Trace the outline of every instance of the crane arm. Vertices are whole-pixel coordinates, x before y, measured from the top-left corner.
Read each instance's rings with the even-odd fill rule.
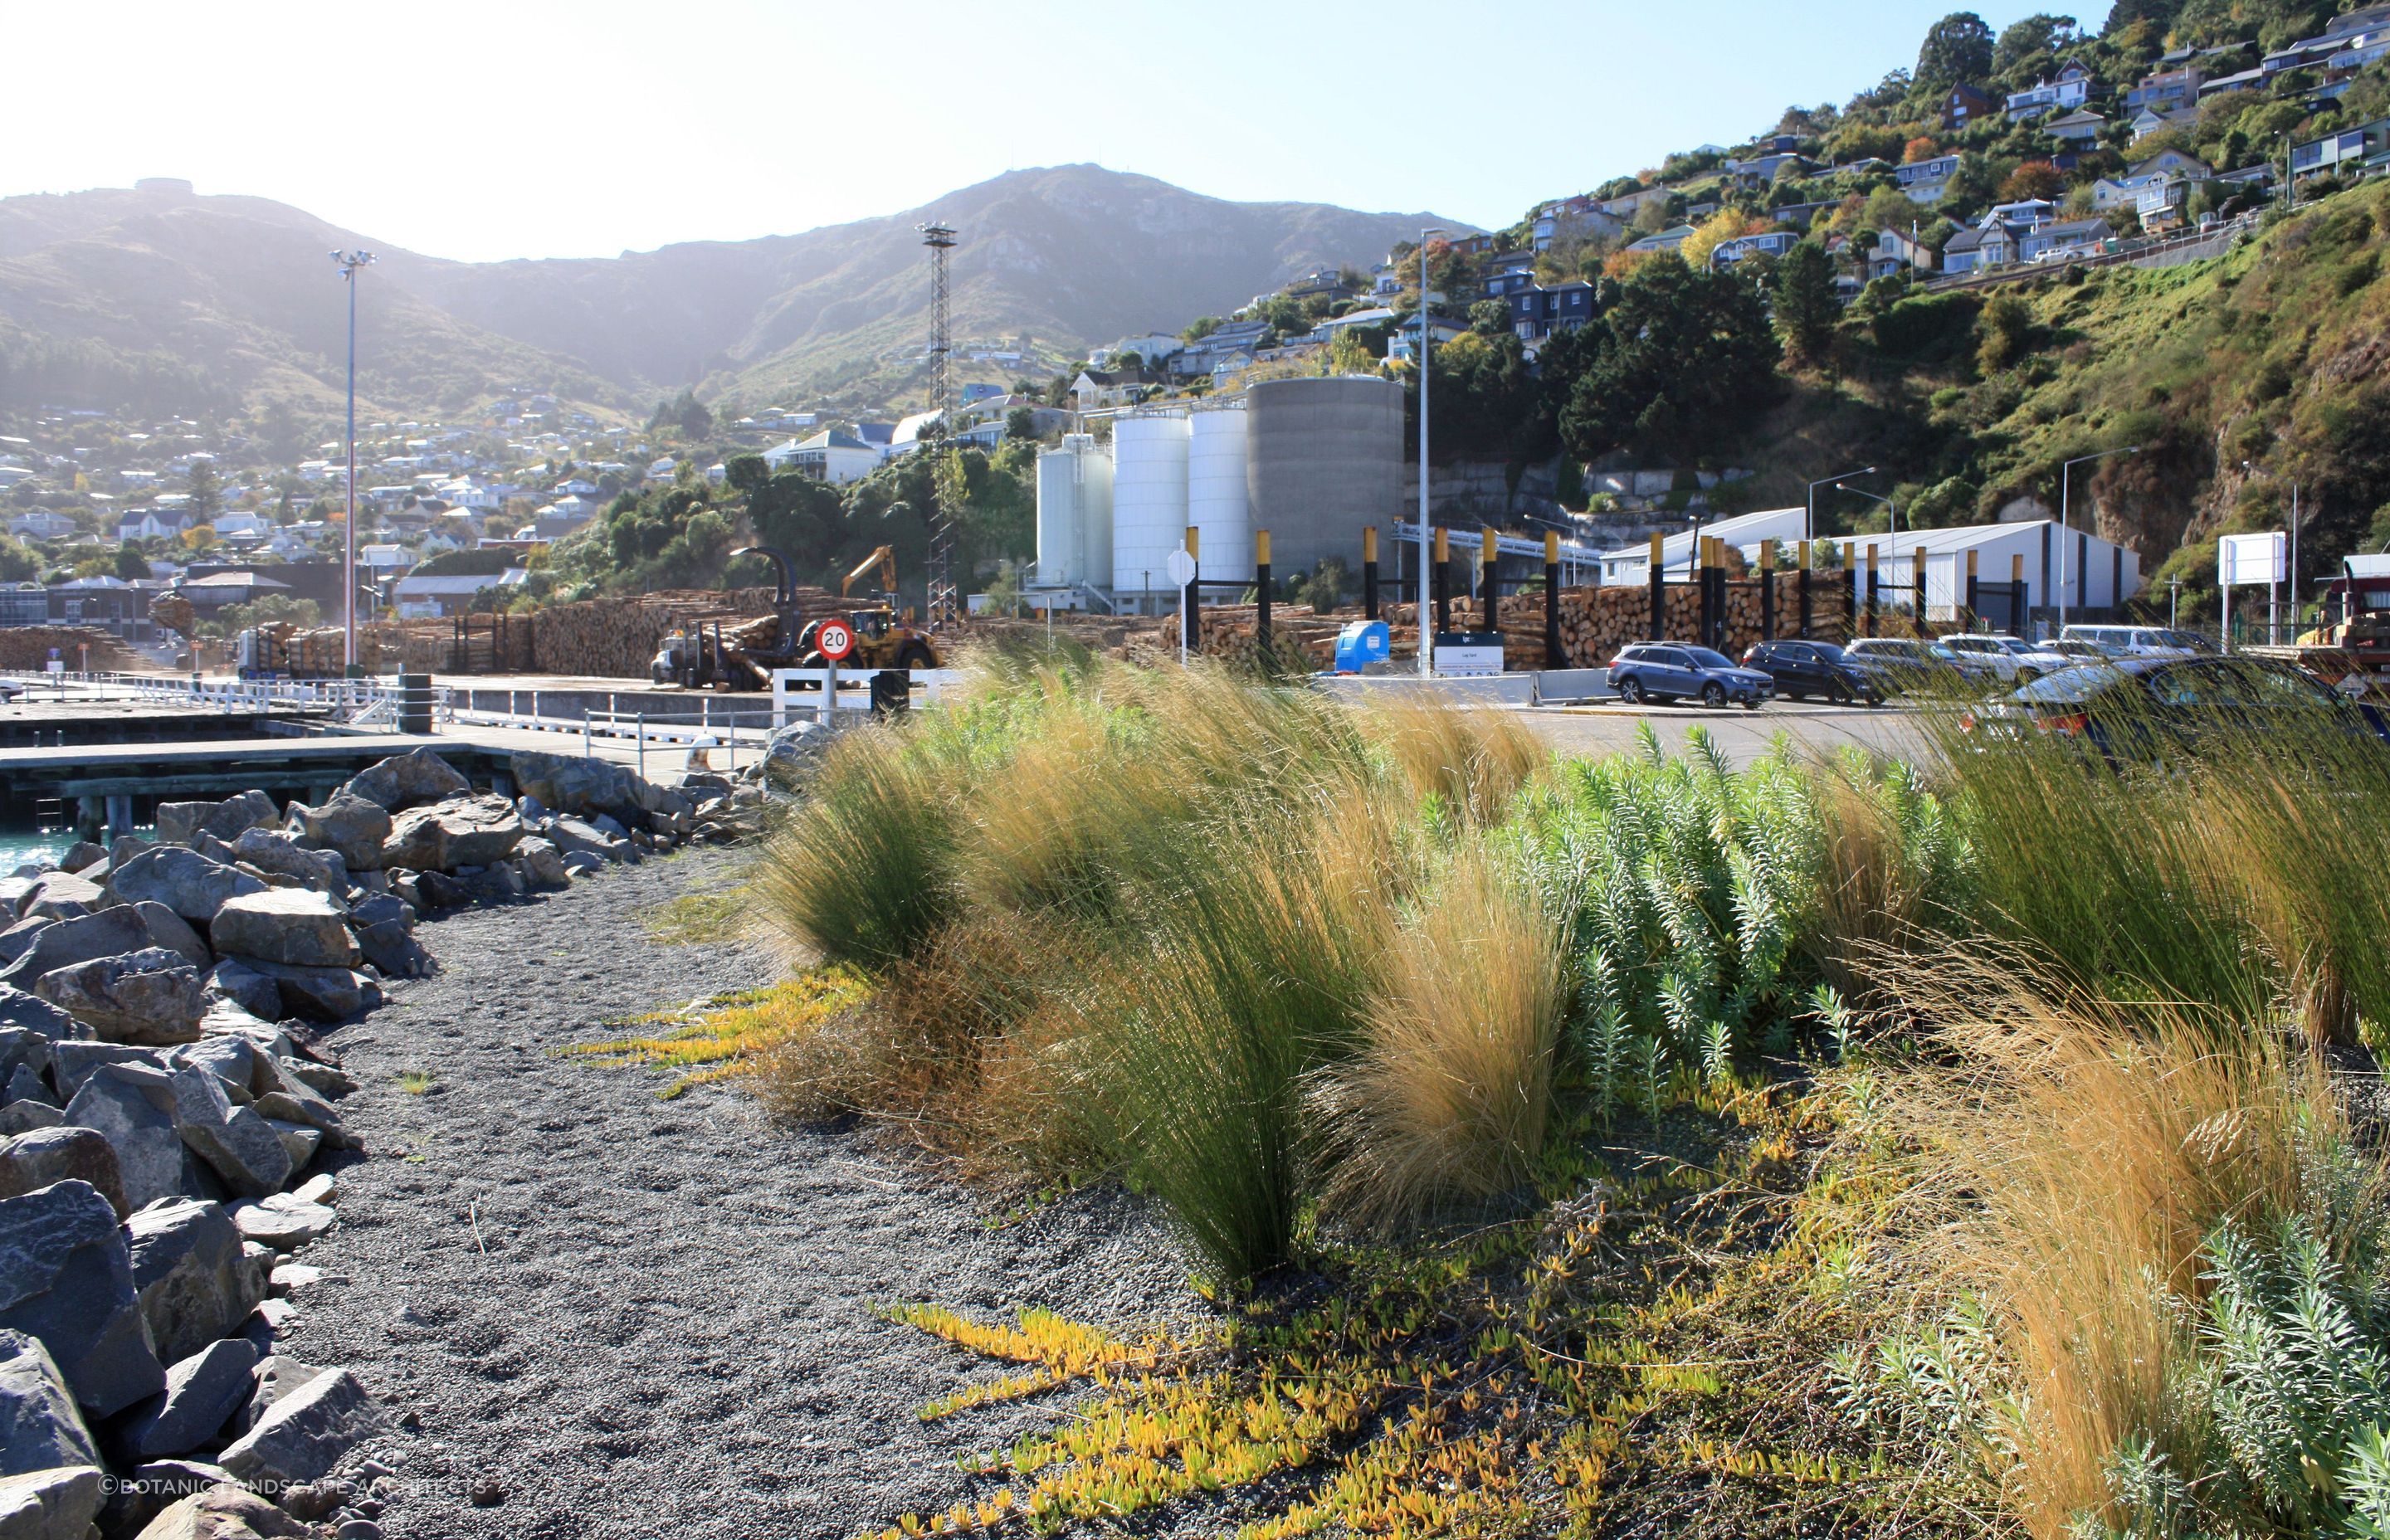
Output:
[[[893,593],[896,585],[895,559],[892,545],[882,545],[863,559],[842,579],[841,592],[842,598],[850,594],[853,584],[877,566],[882,573],[881,587]]]

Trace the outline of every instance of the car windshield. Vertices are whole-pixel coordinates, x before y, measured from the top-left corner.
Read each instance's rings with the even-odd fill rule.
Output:
[[[1708,669],[1728,669],[1736,666],[1729,659],[1715,651],[1702,648],[1689,648],[1682,649],[1694,666]]]
[[[1827,643],[1803,643],[1807,651],[1829,662],[1840,662],[1844,656],[1843,649],[1837,645]]]
[[[2011,699],[2029,705],[2073,704],[2081,702],[2122,681],[2127,675],[2108,663],[2087,663],[2049,674],[2013,690]]]
[[[1937,644],[1931,648],[1931,652],[1937,658],[1951,661],[1956,661],[1958,655],[1949,647]]]
[[[1999,646],[2004,651],[2015,655],[2029,655],[2035,650],[2031,646],[2019,639],[2011,638],[2000,641]]]

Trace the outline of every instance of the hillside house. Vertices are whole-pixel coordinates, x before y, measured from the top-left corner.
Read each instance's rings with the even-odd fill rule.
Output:
[[[2128,109],[2147,108],[2161,111],[2175,110],[2196,102],[2205,77],[2202,70],[2193,64],[2157,71],[2146,75],[2124,96],[2122,105]]]
[[[2011,122],[2022,122],[2054,112],[2067,113],[2088,105],[2097,89],[2096,80],[2088,68],[2078,61],[2070,61],[2062,66],[2054,79],[2044,79],[2026,90],[2007,95],[2004,111]]]
[[[1991,96],[1975,85],[1961,83],[1944,95],[1940,107],[1943,127],[1956,131],[1989,114],[1995,109],[1996,104]]]
[[[1596,236],[1619,236],[1626,229],[1626,221],[1589,197],[1578,197],[1546,204],[1538,210],[1533,230],[1533,245],[1536,251],[1545,251],[1556,244],[1573,245]]]
[[[843,484],[865,478],[880,463],[878,452],[855,435],[842,430],[828,430],[785,447],[786,454],[773,468],[791,470],[833,484]]]
[[[2329,173],[2339,175],[2350,171],[2371,169],[2390,160],[2390,118],[2363,123],[2312,141],[2293,145],[2290,154],[2290,173],[2294,185],[2297,177]]]
[[[1895,181],[1911,200],[1921,205],[1930,205],[1940,201],[1945,195],[1947,182],[1959,173],[1962,163],[1961,156],[1951,154],[1934,157],[1898,167],[1895,171]]]
[[[2056,139],[2072,147],[2094,144],[2109,121],[2103,114],[2084,108],[2044,123],[2044,131]]]
[[[1691,225],[1679,225],[1642,237],[1628,244],[1624,250],[1630,252],[1677,251],[1695,232]]]
[[[1502,296],[1511,310],[1511,330],[1524,341],[1537,341],[1557,331],[1572,329],[1585,324],[1593,314],[1594,286],[1583,279],[1547,287],[1530,281],[1523,287],[1513,289]]]
[[[1099,370],[1084,368],[1071,386],[1071,392],[1080,411],[1117,407],[1135,404],[1159,379],[1140,369]],[[1265,324],[1255,334],[1267,329]]]
[[[2191,109],[2180,109],[2172,113],[2162,112],[2152,109],[2143,109],[2130,120],[2133,141],[2137,142],[2170,128],[2193,126],[2197,120],[2197,110]]]
[[[20,539],[47,540],[64,539],[75,533],[78,527],[73,519],[51,509],[37,508],[10,520],[7,527],[9,533]]]
[[[126,509],[117,527],[116,537],[119,542],[139,539],[179,537],[188,527],[187,520],[180,514],[167,512],[154,508]]]
[[[1895,229],[1879,230],[1876,243],[1866,250],[1868,277],[1871,280],[1895,275],[1906,270],[1930,274],[1936,268],[1936,258],[1932,249],[1908,233]]]
[[[1761,254],[1780,258],[1797,243],[1799,236],[1792,231],[1777,231],[1735,237],[1721,241],[1713,249],[1709,259],[1712,265],[1729,264]]]
[[[2091,250],[2114,237],[2114,231],[2104,219],[2092,218],[2080,220],[2047,222],[2027,228],[2018,240],[2019,260],[2032,262],[2051,254],[2075,250]]]

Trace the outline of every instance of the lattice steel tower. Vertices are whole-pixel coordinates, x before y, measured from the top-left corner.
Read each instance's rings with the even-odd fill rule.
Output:
[[[956,230],[936,221],[919,226],[930,253],[932,284],[929,347],[932,430],[932,448],[949,435],[951,344],[947,255],[956,243]],[[927,572],[927,622],[932,629],[959,620],[961,605],[953,571],[956,516],[935,494],[933,483]]]

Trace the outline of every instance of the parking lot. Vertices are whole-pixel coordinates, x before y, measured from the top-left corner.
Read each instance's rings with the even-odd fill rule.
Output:
[[[1734,764],[1741,764],[1763,751],[1781,733],[1801,746],[1829,752],[1848,743],[1889,753],[1916,753],[1921,746],[1913,713],[1895,707],[1841,707],[1820,703],[1773,701],[1759,710],[1668,705],[1630,706],[1613,702],[1571,706],[1545,706],[1521,710],[1522,719],[1556,746],[1573,752],[1601,754],[1636,748],[1640,725],[1648,722],[1664,748],[1680,750],[1688,728],[1700,724]]]

